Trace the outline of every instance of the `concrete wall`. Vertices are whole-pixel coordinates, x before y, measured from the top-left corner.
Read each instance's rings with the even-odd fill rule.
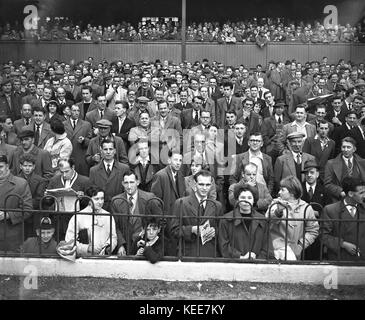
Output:
[[[36,43],[30,42],[0,41],[0,62],[11,60],[18,61],[29,59],[56,59],[69,62],[72,58],[76,61],[83,60],[89,56],[93,56],[97,61],[104,59],[111,61],[118,59],[125,61],[137,61],[142,59],[152,61],[159,59],[163,60],[167,59],[176,62],[181,62],[181,50],[180,43],[172,41],[166,42],[117,42],[96,44],[89,42],[72,41],[56,42],[42,42]],[[259,64],[266,65],[269,60],[283,60],[295,58],[302,63],[313,60],[320,60],[323,56],[327,56],[330,62],[336,63],[340,58],[353,61],[357,63],[365,61],[365,44],[312,44],[290,43],[270,43],[261,50],[254,44],[231,44],[223,45],[211,43],[203,43],[189,42],[187,46],[187,60],[192,61],[204,59],[221,61],[225,64],[237,65],[242,64],[253,67]]]
[[[98,277],[134,279],[151,279],[171,281],[206,281],[210,280],[264,282],[281,283],[300,283],[318,285],[334,284],[341,285],[365,285],[365,266],[354,267],[350,266],[335,266],[324,264],[305,265],[283,264],[236,263],[194,262],[174,262],[164,261],[153,265],[146,261],[117,260],[113,259],[77,259],[74,263],[59,259],[15,258],[0,258],[0,274],[7,275],[25,275],[32,271],[36,270],[38,276]]]

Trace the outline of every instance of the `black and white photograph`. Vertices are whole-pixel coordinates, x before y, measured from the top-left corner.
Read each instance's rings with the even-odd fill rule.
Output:
[[[365,0],[230,0],[224,1],[194,0],[0,0],[0,300],[114,300],[135,319],[233,318],[246,300],[365,300]]]

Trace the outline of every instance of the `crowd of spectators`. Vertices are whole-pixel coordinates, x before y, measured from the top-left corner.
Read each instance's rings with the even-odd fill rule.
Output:
[[[355,25],[345,24],[326,29],[319,21],[313,21],[309,23],[288,21],[282,18],[254,18],[249,20],[233,22],[229,21],[222,24],[218,22],[192,22],[187,25],[186,34],[187,41],[222,43],[256,43],[261,48],[269,42],[329,43],[365,42],[365,19]],[[83,40],[98,43],[102,41],[144,41],[181,40],[181,27],[180,22],[170,21],[162,21],[152,22],[148,20],[134,25],[125,21],[107,26],[97,25],[82,22],[76,23],[66,18],[40,19],[38,30],[24,31],[23,26],[17,22],[12,25],[8,22],[0,28],[0,40],[30,40],[41,41],[64,40]]]
[[[321,242],[326,249],[324,257],[330,260],[363,260],[365,249],[364,224],[358,221],[365,213],[365,70],[363,62],[329,61],[325,56],[318,61],[300,62],[294,60],[272,61],[266,67],[229,66],[205,59],[201,61],[176,63],[169,61],[97,62],[90,58],[74,64],[54,60],[7,62],[1,68],[0,120],[1,130],[0,157],[0,208],[4,208],[7,197],[13,192],[19,196],[25,210],[40,209],[40,199],[47,193],[46,189],[71,188],[80,196],[87,195],[91,201],[79,207],[80,218],[37,219],[11,211],[21,207],[19,198],[6,202],[7,214],[0,210],[0,233],[8,235],[0,240],[0,251],[16,251],[22,243],[22,219],[27,218],[25,229],[27,241],[22,247],[23,252],[58,252],[67,257],[69,251],[80,256],[94,254],[142,255],[156,263],[163,255],[176,256],[179,251],[185,256],[219,257],[248,259],[269,258],[281,260],[320,259]],[[176,216],[168,221],[138,218],[138,213],[147,217],[152,213]],[[57,221],[57,240],[64,240],[60,248],[51,241]],[[75,205],[69,208],[63,203],[65,211],[75,212]],[[122,215],[128,213],[137,215],[130,220]],[[163,206],[151,200],[156,197],[162,200]],[[225,219],[204,218],[223,215]],[[343,228],[339,227],[341,217],[345,219]],[[203,219],[197,223],[198,210]],[[94,209],[96,214],[93,221],[90,214]],[[302,220],[286,222],[285,218]]]

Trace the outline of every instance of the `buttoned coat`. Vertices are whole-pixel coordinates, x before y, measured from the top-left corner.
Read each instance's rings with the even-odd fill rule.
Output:
[[[348,211],[342,199],[341,201],[330,204],[323,209],[323,217],[324,221],[321,225],[321,232],[324,246],[328,248],[327,253],[328,260],[352,261],[364,260],[365,258],[364,251],[365,253],[365,222],[361,222],[357,223],[357,220],[365,220],[365,210],[362,204],[357,206],[356,215],[353,217]],[[360,254],[359,256],[355,255],[350,255],[350,253],[341,247],[342,242],[344,241],[357,245],[357,236],[358,238],[358,247]],[[349,220],[347,221],[340,221],[342,220]]]
[[[295,163],[292,152],[288,150],[287,150],[279,157],[278,157],[275,163],[274,170],[275,181],[277,185],[278,186],[281,180],[286,177],[290,175],[292,175],[296,177],[296,172]],[[305,162],[309,160],[315,160],[315,157],[309,154],[303,152],[302,154],[301,171],[302,169],[303,171]],[[304,181],[304,174],[301,174],[302,178],[301,181]]]
[[[264,145],[263,149],[265,153],[269,153],[271,152],[276,148],[278,148],[278,144],[279,136],[278,132],[276,130],[276,120],[274,115],[264,119],[262,124],[261,126],[261,130],[263,138]],[[284,126],[290,122],[289,118],[287,116],[283,115],[282,125]]]
[[[185,183],[184,178],[181,172],[178,172],[177,177],[178,184],[179,186],[179,190],[177,190],[176,184],[174,181],[170,167],[171,166],[167,166],[156,173],[152,182],[151,191],[153,193],[159,198],[163,200],[164,204],[164,210],[165,214],[172,214],[173,212],[172,210],[175,203],[176,199],[183,197],[185,193]]]
[[[79,119],[77,121],[75,129],[72,126],[70,119],[64,122],[65,131],[66,131],[68,139],[71,141],[73,147],[71,156],[75,161],[75,170],[80,174],[85,176],[89,176],[89,166],[86,160],[85,156],[90,140],[92,137],[92,128],[90,123],[86,121]],[[82,143],[79,143],[78,140],[80,136],[85,138]]]
[[[229,212],[224,215],[224,219],[220,220],[219,225],[219,235],[218,242],[221,255],[225,258],[239,258],[249,252],[255,253],[257,258],[266,259],[267,245],[267,223],[263,215],[253,210],[252,217],[257,219],[251,220],[251,224],[248,230],[240,213],[238,208],[234,210]]]
[[[324,184],[330,198],[330,200],[332,203],[341,199],[340,193],[343,191],[341,182],[343,177],[343,161],[342,156],[340,153],[336,158],[329,160],[325,167]],[[363,181],[365,181],[365,159],[360,158],[358,155],[354,154],[353,156],[358,166],[360,174],[359,178]]]
[[[90,169],[90,183],[95,185],[101,188],[105,191],[105,196],[104,207],[108,212],[110,208],[110,202],[113,197],[119,194],[124,191],[123,181],[123,177],[124,173],[128,171],[129,167],[125,164],[119,163],[121,162],[114,161],[113,168],[111,171],[110,176],[108,176],[103,162],[102,160],[98,165],[95,166]]]
[[[195,193],[177,200],[174,205],[173,214],[178,218],[171,220],[170,231],[171,235],[177,239],[181,236],[182,238],[182,243],[181,252],[183,256],[206,257],[214,257],[218,256],[218,220],[213,218],[209,219],[203,217],[206,216],[219,217],[223,215],[222,204],[214,199],[206,202],[205,211],[199,210],[199,203]],[[192,227],[204,224],[208,219],[211,227],[215,228],[215,237],[209,241],[202,245],[200,239],[197,239],[197,235],[192,232]],[[197,219],[198,215],[203,218],[198,221]],[[182,217],[182,224],[180,228],[180,217]]]
[[[129,209],[128,194],[124,192],[113,197],[111,201],[111,211],[114,217],[116,224],[116,228],[118,240],[118,250],[123,244],[128,254],[131,254],[132,244],[135,241],[142,230],[143,226],[142,217],[132,216],[134,215],[128,215]],[[145,216],[151,214],[162,215],[162,207],[158,200],[152,200],[156,196],[152,193],[143,191],[138,188],[136,203],[133,214]]]
[[[23,178],[17,177],[10,173],[9,175],[1,186],[0,191],[0,207],[2,211],[5,208],[11,211],[6,211],[9,220],[6,223],[4,220],[0,222],[0,245],[0,251],[16,251],[22,243],[22,234],[23,230],[22,225],[22,221],[31,217],[31,213],[27,211],[33,209],[32,202],[32,195],[27,181]],[[21,211],[19,212],[14,212],[9,209],[21,209],[24,208],[24,216]],[[5,227],[6,229],[6,238],[4,238]],[[10,196],[15,195],[17,196]]]

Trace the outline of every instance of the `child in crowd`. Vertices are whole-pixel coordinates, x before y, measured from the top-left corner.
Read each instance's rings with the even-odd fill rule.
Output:
[[[166,243],[164,243],[163,238],[161,234],[161,223],[159,219],[152,217],[145,219],[144,228],[138,237],[133,244],[133,248],[132,252],[135,252],[135,256],[143,256],[152,263],[155,263],[161,260],[164,255],[164,245],[166,248]]]
[[[44,254],[50,255],[53,254],[57,254],[56,250],[57,244],[53,237],[55,232],[55,228],[51,218],[47,217],[42,217],[39,224],[36,228],[37,237],[31,237],[26,240],[23,244],[21,248],[21,253]]]

